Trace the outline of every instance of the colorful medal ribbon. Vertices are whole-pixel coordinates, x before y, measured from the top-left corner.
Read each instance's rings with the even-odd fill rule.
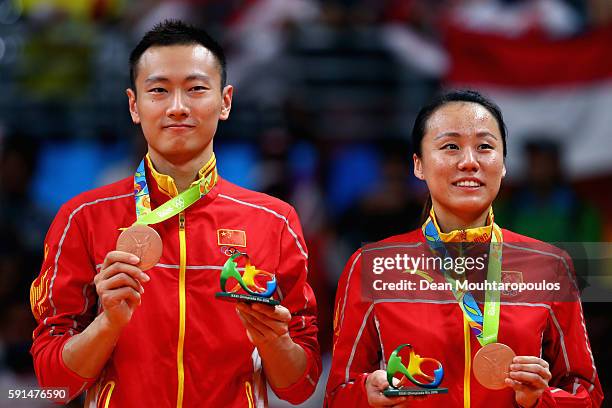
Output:
[[[472,331],[482,346],[497,342],[497,338],[499,326],[500,306],[500,290],[485,290],[485,299],[484,316],[470,291],[457,290],[455,280],[445,268],[444,275],[447,281],[451,283],[454,295],[469,324]],[[502,246],[503,241],[501,228],[494,222],[492,208],[489,213],[491,228],[487,277],[487,282],[501,284]],[[429,216],[421,228],[431,250],[439,256],[451,257],[440,234],[435,222],[435,215],[432,207]],[[457,234],[451,233],[443,235],[451,239]],[[469,240],[487,242],[489,237],[484,240]],[[470,235],[469,230],[464,232],[466,236]]]
[[[146,158],[141,161],[134,175],[134,189],[137,220],[135,224],[147,225],[154,224],[164,221],[178,214],[192,205],[211,191],[217,182],[218,176],[216,166],[216,159],[214,154],[206,166],[206,169],[203,176],[189,188],[163,204],[154,210],[151,209],[151,205],[148,186],[146,181],[145,162]]]

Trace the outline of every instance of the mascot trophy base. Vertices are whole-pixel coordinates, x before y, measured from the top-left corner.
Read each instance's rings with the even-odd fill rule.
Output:
[[[417,387],[406,387],[397,389],[390,388],[382,392],[387,397],[410,396],[422,396],[440,394],[448,393],[448,388],[434,388],[430,389]]]
[[[235,293],[229,292],[216,292],[215,297],[221,300],[228,301],[239,301],[249,303],[261,303],[273,306],[281,304],[276,299],[257,296],[246,294]]]

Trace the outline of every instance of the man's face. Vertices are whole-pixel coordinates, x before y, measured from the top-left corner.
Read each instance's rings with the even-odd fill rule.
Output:
[[[131,117],[134,123],[140,124],[150,149],[174,164],[182,164],[212,150],[212,142],[219,120],[226,120],[230,112],[233,87],[227,86],[221,91],[220,68],[215,56],[207,49],[200,45],[153,46],[143,53],[137,65],[135,84],[137,94],[131,89],[127,90]]]

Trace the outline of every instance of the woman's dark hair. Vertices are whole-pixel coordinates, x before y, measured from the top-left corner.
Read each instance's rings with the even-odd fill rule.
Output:
[[[507,135],[507,128],[501,110],[498,105],[478,92],[473,90],[454,90],[443,94],[435,98],[420,110],[416,117],[411,136],[413,149],[416,155],[421,157],[422,152],[421,148],[422,140],[425,134],[427,123],[430,118],[438,109],[447,104],[453,102],[469,102],[478,104],[482,106],[490,112],[496,120],[501,134],[503,146],[503,156],[506,157],[507,151],[506,141]],[[428,216],[432,205],[431,198],[429,195],[422,214],[422,223]]]
[[[412,132],[412,143],[414,151],[420,158],[421,154],[421,143],[425,133],[428,120],[438,109],[447,104],[453,102],[470,102],[479,104],[488,110],[496,120],[501,134],[503,146],[503,154],[505,158],[507,151],[506,144],[507,130],[501,110],[498,105],[478,92],[473,90],[454,90],[443,94],[435,98],[420,110],[416,117]]]

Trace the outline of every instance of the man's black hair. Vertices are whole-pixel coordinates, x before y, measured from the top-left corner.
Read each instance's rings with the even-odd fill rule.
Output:
[[[221,90],[225,87],[227,78],[226,69],[226,59],[222,48],[208,33],[201,29],[192,26],[178,20],[165,20],[146,33],[140,41],[132,51],[129,58],[131,87],[136,92],[135,81],[137,73],[137,65],[142,55],[148,48],[159,46],[188,45],[201,45],[212,53],[215,57],[219,65],[221,80]]]

